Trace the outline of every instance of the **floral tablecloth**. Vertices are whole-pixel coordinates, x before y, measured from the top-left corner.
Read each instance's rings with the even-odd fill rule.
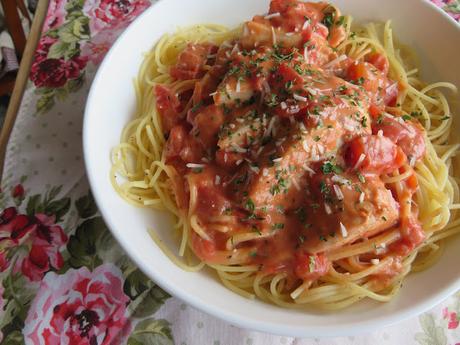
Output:
[[[112,237],[98,211],[89,190],[82,159],[81,132],[84,105],[95,70],[112,43],[131,21],[152,4],[147,0],[51,0],[42,33],[31,70],[29,83],[8,145],[0,196],[0,343],[5,344],[82,344],[97,345],[120,344],[183,345],[362,344],[460,345],[460,293],[419,317],[368,335],[330,339],[298,339],[276,336],[240,329],[196,310],[170,296],[144,275],[127,257]],[[460,1],[432,0],[460,22]]]

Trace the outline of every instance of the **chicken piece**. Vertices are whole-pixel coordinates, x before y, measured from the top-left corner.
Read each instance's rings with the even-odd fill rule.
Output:
[[[399,207],[392,195],[378,176],[368,176],[360,181],[356,175],[349,173],[339,176],[335,174],[331,177],[317,174],[312,182],[312,190],[316,198],[307,202],[306,210],[315,214],[310,217],[306,216],[310,226],[307,232],[302,247],[310,253],[319,253],[335,249],[362,238],[373,236],[383,230],[395,226],[399,218]]]

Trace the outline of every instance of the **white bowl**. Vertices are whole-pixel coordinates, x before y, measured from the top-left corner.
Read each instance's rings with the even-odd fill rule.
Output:
[[[122,129],[132,116],[135,106],[135,96],[132,80],[136,76],[145,52],[149,50],[164,33],[173,31],[179,26],[201,23],[215,23],[233,26],[258,14],[267,12],[269,0],[161,0],[139,17],[120,37],[106,56],[94,80],[88,99],[85,113],[83,139],[86,167],[93,194],[107,224],[125,251],[144,272],[168,292],[193,306],[238,326],[277,334],[304,337],[350,335],[373,330],[418,314],[430,308],[460,288],[460,273],[457,265],[460,260],[460,237],[451,239],[448,247],[439,262],[431,268],[421,273],[411,275],[405,280],[403,289],[392,302],[384,304],[367,301],[340,312],[326,313],[315,311],[297,311],[280,308],[257,300],[250,301],[228,290],[207,272],[191,273],[183,271],[170,261],[149,237],[146,229],[153,226],[174,251],[178,246],[168,235],[171,231],[170,217],[164,213],[132,207],[122,200],[113,189],[109,180],[110,160],[110,150],[118,143]],[[351,15],[359,22],[393,20],[394,31],[400,40],[416,49],[421,59],[423,78],[429,81],[449,81],[460,87],[460,26],[428,1],[417,0],[373,0],[334,0],[342,12]]]

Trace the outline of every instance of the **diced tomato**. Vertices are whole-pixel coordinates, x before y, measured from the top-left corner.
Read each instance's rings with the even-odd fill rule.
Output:
[[[297,0],[271,0],[269,13],[280,13],[281,16],[272,18],[270,21],[276,26],[280,26],[289,33],[297,29],[302,29],[306,19],[310,19],[314,24],[321,20],[324,16],[322,11],[327,5],[324,3],[317,3],[305,2]]]
[[[413,191],[415,191],[417,189],[418,185],[418,180],[415,174],[414,172],[414,174],[408,177],[405,182],[408,188],[409,188]]]
[[[398,255],[405,256],[412,252],[413,250],[423,242],[426,237],[425,233],[418,220],[413,217],[408,218],[410,219],[403,219],[401,226],[401,239],[394,243],[389,246],[389,250],[397,254]]]
[[[197,114],[194,119],[194,125],[193,132],[206,148],[210,148],[214,147],[217,143],[217,134],[220,128],[224,121],[224,116],[222,108],[215,105],[211,105],[201,108]]]
[[[289,65],[285,63],[281,63],[278,68],[278,69],[277,73],[273,75],[275,82],[278,81],[276,77],[277,75],[282,77],[281,84],[282,82],[281,87],[284,89],[285,84],[288,82],[292,82],[294,86],[301,86],[303,82],[302,78],[293,68],[289,67]]]
[[[399,157],[398,156],[398,147],[389,139],[383,136],[368,135],[370,136],[359,137],[350,142],[345,156],[348,164],[352,168],[359,164],[358,169],[365,173],[383,174],[391,172],[398,168],[402,165]]]
[[[355,62],[349,66],[346,74],[346,78],[354,83],[362,85],[363,88],[374,96],[378,95],[379,91],[384,89],[386,82],[386,77],[378,70],[370,64],[366,62]]]
[[[373,127],[373,132],[376,133],[380,130],[382,130],[384,136],[388,138],[401,148],[410,160],[413,157],[418,160],[424,156],[426,148],[425,143],[423,130],[420,125],[412,121],[405,121],[401,118],[386,116],[381,122],[376,124]]]
[[[169,88],[164,85],[158,84],[154,87],[154,91],[156,98],[156,105],[157,109],[160,114],[162,123],[163,131],[167,134],[180,120],[180,102],[177,96],[173,94]]]
[[[173,161],[179,159],[186,163],[199,161],[203,155],[203,151],[201,145],[192,137],[191,137],[186,129],[183,125],[177,125],[171,129],[168,139],[166,143],[165,150],[166,160],[168,163]]]
[[[228,152],[224,150],[218,150],[216,153],[216,157],[215,159],[217,164],[222,167],[225,168],[229,169],[233,169],[237,167],[236,163],[245,157],[242,154],[233,152]]]
[[[193,231],[191,233],[192,243],[192,247],[195,254],[202,260],[206,262],[208,262],[212,260],[216,254],[216,244],[212,241],[206,240],[202,238],[197,234]]]
[[[183,51],[179,54],[178,59],[176,65],[171,68],[170,73],[173,78],[180,80],[184,80],[195,79],[203,74],[203,67],[208,59],[208,55],[216,48],[209,44],[195,44],[189,43]]]
[[[329,271],[330,267],[330,263],[325,255],[321,253],[319,254],[310,254],[300,251],[295,253],[294,271],[296,276],[301,279],[306,280],[315,280],[324,275]]]
[[[388,74],[389,68],[389,62],[385,55],[380,53],[375,52],[366,56],[366,61],[373,65],[382,72],[385,76]]]
[[[383,112],[383,109],[375,104],[371,104],[369,108],[369,115],[374,119],[378,118]]]

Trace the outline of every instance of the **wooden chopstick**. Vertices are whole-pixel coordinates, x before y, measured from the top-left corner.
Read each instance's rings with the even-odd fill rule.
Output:
[[[46,17],[49,1],[50,0],[39,0],[31,28],[17,75],[15,85],[11,96],[9,105],[6,114],[3,126],[0,133],[0,181],[2,177],[7,144],[13,127],[15,122],[29,76],[31,66],[33,61],[34,53],[41,36],[43,24]]]

